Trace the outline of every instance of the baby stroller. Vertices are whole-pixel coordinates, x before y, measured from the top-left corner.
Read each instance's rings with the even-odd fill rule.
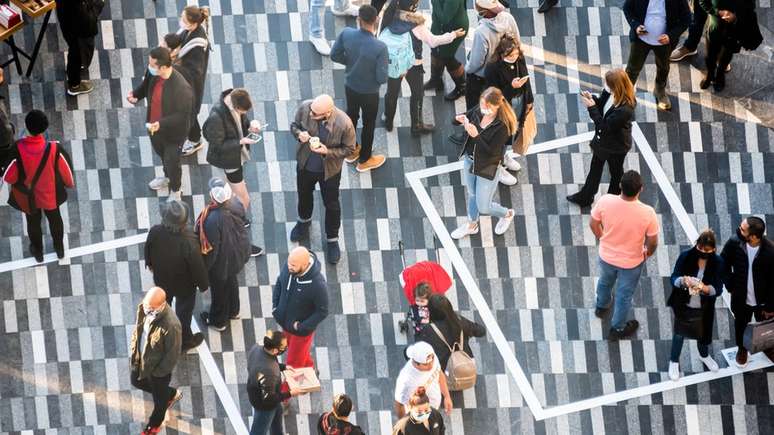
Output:
[[[399,322],[399,328],[402,333],[407,333],[409,327],[414,327],[415,333],[419,331],[420,324],[420,320],[415,302],[414,290],[418,284],[424,282],[430,286],[432,294],[445,294],[451,286],[452,282],[450,276],[440,264],[430,261],[422,261],[408,267],[406,267],[403,242],[399,241],[399,247],[403,268],[399,276],[399,280],[403,288],[404,295],[408,302],[410,308],[406,315],[405,320]]]

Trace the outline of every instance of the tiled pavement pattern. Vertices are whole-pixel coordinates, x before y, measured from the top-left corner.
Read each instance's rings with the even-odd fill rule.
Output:
[[[586,146],[577,146],[528,158],[517,187],[499,190],[502,203],[515,207],[518,215],[506,237],[492,239],[489,230],[459,245],[544,407],[665,379],[672,319],[665,303],[667,276],[680,249],[689,243],[655,184],[648,183],[643,200],[656,206],[663,228],[660,246],[635,297],[635,315],[643,325],[635,340],[609,343],[602,339],[604,328],[592,314],[596,271],[594,239],[586,228],[588,217],[562,200],[583,180],[590,156]],[[127,344],[136,305],[150,282],[139,245],[0,275],[0,352],[0,432],[18,434],[138,434],[151,408],[149,397],[129,386]],[[406,308],[396,279],[401,267],[397,244],[406,242],[408,262],[435,257],[433,233],[403,176],[405,172],[449,162],[456,152],[444,142],[454,108],[438,96],[426,95],[425,116],[443,127],[433,136],[415,140],[408,134],[407,98],[401,99],[398,127],[392,134],[377,128],[376,149],[390,156],[386,166],[371,174],[357,174],[349,167],[342,180],[344,258],[337,267],[327,267],[332,315],[317,329],[315,354],[323,385],[323,392],[298,399],[285,422],[288,433],[310,434],[319,413],[328,407],[333,392],[347,391],[356,400],[356,420],[370,435],[390,431],[393,379],[403,364],[402,349],[407,339],[396,328]],[[257,147],[245,173],[252,198],[252,238],[270,253],[249,262],[240,278],[243,317],[222,334],[209,332],[207,340],[226,382],[247,420],[251,412],[245,389],[246,350],[275,325],[270,315],[270,289],[290,247],[286,238],[295,218],[293,142],[287,128],[298,101],[328,91],[343,106],[343,70],[315,53],[305,38],[308,1],[203,0],[214,12],[211,35],[214,42],[202,115],[224,87],[246,86],[255,100],[255,116],[271,124],[262,147]],[[159,199],[145,184],[161,169],[143,129],[144,108],[129,107],[123,97],[144,71],[147,49],[176,24],[184,1],[109,1],[100,26],[99,51],[90,70],[98,91],[72,100],[63,96],[64,45],[52,23],[31,81],[7,73],[10,108],[19,127],[26,110],[44,108],[51,118],[51,137],[62,138],[74,157],[77,187],[66,207],[68,244],[78,246],[144,232],[159,220]],[[700,72],[684,64],[674,67],[669,82],[675,108],[670,114],[657,113],[648,90],[656,71],[649,61],[641,79],[636,118],[697,227],[711,226],[727,239],[744,213],[760,213],[774,226],[772,193],[774,136],[738,105],[698,88]],[[481,339],[472,344],[481,372],[476,390],[453,395],[456,408],[448,422],[453,434],[569,433],[769,433],[774,422],[774,371],[750,373],[541,422],[534,421],[491,341]],[[628,50],[627,27],[618,2],[567,0],[545,17],[536,13],[537,0],[517,1],[512,9],[529,50],[539,127],[537,143],[589,129],[588,119],[575,94],[591,85],[598,86],[601,71],[624,63]],[[182,359],[172,382],[184,391],[183,401],[169,414],[166,433],[234,433],[196,353]],[[458,173],[429,180],[431,196],[450,228],[464,215],[464,193]],[[21,216],[7,206],[0,206],[0,262],[27,257]],[[184,199],[198,211],[203,207],[206,182],[212,172],[201,152],[184,163]],[[729,310],[718,305],[714,357],[724,365],[719,350],[733,344]],[[694,345],[686,345],[681,365],[687,373],[701,370]],[[454,287],[448,294],[466,315],[475,317],[463,287]],[[329,40],[352,21],[327,15],[324,22]],[[322,256],[319,202],[312,234],[312,248]],[[16,42],[29,47],[33,37],[30,25]],[[627,167],[646,168],[636,154],[630,154]],[[197,305],[208,306],[208,294]]]

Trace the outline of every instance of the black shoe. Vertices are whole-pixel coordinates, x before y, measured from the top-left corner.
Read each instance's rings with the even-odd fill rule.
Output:
[[[204,341],[204,337],[202,333],[194,333],[189,342],[184,342],[182,345],[182,352],[185,353],[188,351],[197,347]]]
[[[455,88],[444,96],[444,98],[448,101],[454,101],[463,96],[464,96],[465,92],[465,85],[460,85],[458,84]]]
[[[608,314],[610,310],[610,307],[601,308],[596,306],[595,311],[595,315],[597,318],[604,319]]]
[[[252,257],[256,257],[260,256],[264,254],[264,249],[260,247],[253,245],[251,245],[251,252],[250,256]]]
[[[338,242],[336,241],[328,241],[327,244],[327,251],[326,255],[327,261],[331,264],[336,264],[340,261],[341,253]]]
[[[444,83],[442,77],[431,77],[423,86],[423,90],[435,90],[440,92],[444,90]]]
[[[60,259],[64,258],[65,254],[63,243],[54,243],[54,248],[58,259]]]
[[[700,82],[700,89],[708,89],[711,85],[713,80],[707,73]]]
[[[716,77],[713,83],[713,87],[716,92],[720,92],[721,91],[725,88],[726,82],[725,77],[725,73],[723,72],[719,72]]]
[[[389,132],[393,131],[393,120],[388,120],[386,119],[384,120],[385,130]]]
[[[220,332],[226,330],[227,326],[225,325],[220,326],[210,323],[209,313],[207,312],[203,312],[201,313],[200,314],[200,318],[205,325],[214,329]]]
[[[558,0],[542,0],[540,4],[538,9],[538,13],[544,13],[548,11],[555,6],[558,2]]]
[[[634,334],[638,328],[639,324],[637,320],[629,320],[625,324],[623,329],[620,330],[613,328],[610,329],[608,340],[617,340],[626,338]]]
[[[310,223],[297,222],[290,234],[290,241],[296,243],[302,240],[305,240],[309,238],[309,231]]]
[[[421,122],[411,126],[411,135],[414,137],[418,137],[424,134],[428,134],[434,132],[434,126],[429,124],[425,124]]]
[[[570,195],[565,198],[570,202],[575,204],[581,207],[586,207],[590,206],[593,202],[588,202],[582,199],[581,198],[578,193],[571,195]]]
[[[44,259],[44,255],[42,249],[38,249],[33,246],[34,245],[29,245],[30,252],[38,263],[43,263]]]

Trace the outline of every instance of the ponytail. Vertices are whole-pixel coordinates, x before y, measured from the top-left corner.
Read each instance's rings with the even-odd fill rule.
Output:
[[[193,5],[185,6],[184,11],[186,18],[189,22],[208,27],[208,20],[210,16],[210,11],[209,7],[200,7]]]
[[[506,127],[509,135],[514,135],[517,131],[518,125],[516,116],[508,100],[505,99],[500,89],[493,87],[489,87],[483,92],[481,97],[490,105],[498,107],[497,113],[497,117]]]

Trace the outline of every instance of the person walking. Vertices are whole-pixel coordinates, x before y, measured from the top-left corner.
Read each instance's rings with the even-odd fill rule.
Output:
[[[308,20],[309,28],[309,41],[320,55],[325,56],[329,56],[331,52],[331,48],[325,36],[324,26],[322,22],[325,10],[325,0],[310,0]],[[333,15],[339,17],[358,17],[358,8],[351,4],[350,0],[334,0],[331,9]]]
[[[453,346],[458,343],[458,347],[472,357],[473,355],[469,342],[471,337],[482,337],[486,336],[486,330],[483,326],[460,315],[455,312],[448,298],[440,294],[433,294],[429,299],[428,305],[430,317],[430,324],[422,328],[416,340],[430,343],[444,373],[452,351],[449,345]]]
[[[158,190],[169,187],[168,201],[181,200],[181,186],[182,170],[180,158],[180,149],[186,138],[191,118],[191,108],[194,100],[192,88],[180,72],[173,70],[170,49],[163,47],[156,47],[149,52],[148,67],[141,85],[127,94],[127,101],[132,104],[136,104],[143,99],[148,99],[148,108],[146,118],[146,125],[154,151],[161,158],[163,165],[164,177],[157,177],[148,183],[151,190]]]
[[[4,174],[7,167],[13,157],[15,144],[15,126],[11,121],[7,110],[5,93],[7,92],[7,87],[4,87],[0,96],[0,174]],[[0,86],[5,84],[3,68],[0,68]]]
[[[698,46],[704,32],[704,28],[707,20],[707,13],[701,5],[699,0],[692,0],[692,11],[691,20],[688,29],[688,34],[685,40],[680,44],[670,53],[670,62],[678,62],[686,58],[698,54]]]
[[[420,385],[411,395],[408,402],[408,413],[395,423],[393,428],[392,435],[445,435],[445,425],[442,414],[434,407],[431,404],[425,387]]]
[[[734,315],[735,339],[738,347],[735,360],[738,367],[743,368],[748,364],[748,352],[743,341],[745,329],[753,318],[759,322],[774,317],[774,243],[765,236],[766,225],[762,219],[756,216],[749,216],[741,222],[736,234],[725,243],[720,256],[724,259],[725,285],[731,296],[731,309]]]
[[[253,408],[253,420],[250,431],[250,435],[284,435],[282,420],[282,402],[299,395],[300,391],[289,389],[283,392],[281,374],[286,368],[285,364],[279,363],[278,358],[288,349],[288,343],[282,332],[269,330],[264,338],[262,345],[254,344],[247,356],[247,368],[248,372],[247,387],[248,398]]]
[[[718,371],[719,366],[709,354],[715,315],[715,301],[722,292],[724,267],[722,258],[716,253],[716,240],[714,231],[707,229],[700,234],[694,246],[680,254],[671,276],[672,291],[666,304],[672,307],[674,315],[674,332],[668,373],[671,380],[677,381],[680,377],[679,360],[685,338],[696,339],[701,362],[712,372]]]
[[[623,7],[625,17],[630,26],[630,52],[626,68],[627,74],[632,83],[636,84],[638,77],[648,55],[652,50],[654,54],[657,71],[653,93],[659,110],[671,110],[671,102],[666,92],[666,88],[670,65],[670,56],[672,47],[689,25],[691,21],[691,13],[686,0],[625,0]]]
[[[313,367],[314,362],[311,356],[311,349],[315,330],[328,314],[328,303],[327,282],[321,271],[321,266],[315,255],[303,247],[297,247],[290,252],[287,262],[281,270],[274,287],[272,295],[272,314],[275,320],[283,329],[288,342],[288,355],[286,361],[287,365],[294,368]]]
[[[181,324],[166,302],[167,296],[164,290],[158,287],[153,287],[146,292],[142,302],[137,306],[136,322],[130,338],[130,362],[131,372],[130,379],[133,386],[152,395],[154,408],[141,435],[152,435],[160,432],[167,410],[182,398],[182,394],[178,389],[170,388],[171,374],[179,361],[182,338]]]
[[[567,200],[582,207],[586,207],[592,204],[597,193],[605,163],[607,163],[610,174],[610,180],[607,194],[616,195],[620,193],[620,182],[623,171],[623,166],[626,156],[632,145],[632,124],[636,102],[634,88],[626,73],[620,69],[615,69],[607,72],[604,77],[605,89],[598,97],[592,95],[587,91],[581,92],[581,100],[595,125],[595,134],[590,144],[592,152],[592,158],[590,168],[583,186],[580,191],[567,196]],[[604,108],[612,94],[613,100],[612,106],[604,113]]]
[[[467,194],[467,212],[468,222],[451,232],[451,237],[458,240],[479,232],[479,225],[478,221],[480,214],[488,214],[499,218],[494,230],[495,234],[502,235],[507,231],[515,215],[514,209],[507,209],[493,200],[498,184],[498,170],[502,160],[504,147],[508,140],[516,132],[517,121],[512,108],[499,89],[490,86],[482,93],[479,105],[465,113],[455,116],[455,122],[464,126],[463,144],[459,157],[464,161],[463,172]]]
[[[298,197],[298,220],[290,234],[290,240],[295,243],[308,239],[314,204],[313,197],[315,186],[319,184],[325,211],[326,255],[328,263],[335,264],[340,260],[341,253],[338,243],[338,235],[341,223],[341,211],[339,190],[343,160],[355,150],[356,133],[352,122],[346,113],[335,107],[333,100],[330,96],[323,94],[312,100],[306,100],[299,106],[290,127],[291,133],[298,142],[296,153],[297,169],[296,178]]]
[[[495,51],[493,61],[486,66],[485,72],[486,86],[493,86],[501,90],[505,99],[510,102],[517,116],[518,127],[513,141],[513,150],[505,153],[503,157],[503,166],[499,170],[500,183],[514,186],[518,180],[506,170],[519,171],[522,167],[515,159],[518,141],[531,142],[532,139],[520,138],[525,134],[532,138],[536,132],[536,125],[533,129],[534,122],[533,103],[534,99],[529,78],[529,73],[520,42],[516,36],[506,33],[502,37]],[[528,115],[533,118],[533,122],[529,123],[530,131],[525,133],[525,127]]]
[[[19,140],[11,151],[12,158],[3,176],[3,180],[11,186],[7,204],[24,213],[30,242],[30,252],[38,263],[44,262],[44,249],[42,235],[41,221],[44,213],[47,219],[57,258],[61,259],[65,257],[64,240],[64,225],[59,208],[67,199],[66,188],[74,188],[74,178],[70,155],[57,141],[47,141],[45,133],[49,125],[48,119],[42,111],[32,110],[25,117],[26,136]]]
[[[465,67],[456,59],[456,54],[459,48],[464,42],[464,37],[457,37],[452,43],[439,46],[431,50],[431,77],[424,85],[425,90],[433,89],[438,93],[442,93],[444,89],[443,74],[445,69],[448,72],[455,84],[455,88],[443,97],[448,101],[454,101],[465,94]],[[466,4],[465,0],[431,0],[432,13],[431,18],[431,32],[436,35],[441,35],[448,32],[456,31],[460,29],[467,33],[469,26]]]
[[[153,273],[154,284],[166,290],[167,305],[172,306],[173,300],[176,300],[175,311],[182,327],[182,351],[185,352],[200,345],[205,337],[200,333],[193,334],[191,328],[192,316],[196,301],[196,290],[205,291],[209,288],[207,269],[201,254],[198,239],[188,225],[188,211],[184,203],[174,201],[167,204],[163,211],[162,224],[153,226],[149,231],[144,247],[145,266]]]
[[[201,129],[199,124],[198,117],[203,98],[205,81],[208,65],[210,47],[208,37],[210,11],[208,7],[202,7],[190,5],[184,8],[181,14],[179,34],[181,39],[174,63],[176,69],[182,73],[192,88],[194,99],[192,105],[190,125],[187,138],[182,147],[181,154],[185,156],[190,156],[202,148],[201,137]]]
[[[496,50],[503,35],[510,34],[518,41],[520,40],[519,29],[513,16],[502,7],[498,0],[475,0],[475,8],[479,16],[479,22],[474,34],[473,43],[470,49],[465,67],[466,79],[466,89],[465,93],[466,111],[478,105],[481,94],[486,87],[486,81],[485,76],[486,66],[494,61],[496,57]]]
[[[654,209],[638,200],[643,188],[643,180],[638,172],[631,170],[623,174],[620,184],[621,195],[607,194],[601,197],[591,212],[589,227],[599,242],[599,277],[596,290],[596,304],[595,315],[601,319],[605,319],[610,310],[613,288],[615,284],[615,302],[608,337],[609,341],[628,337],[635,333],[639,326],[637,319],[627,320],[631,309],[633,295],[646,262],[654,253],[658,244],[659,223]]]
[[[422,54],[422,43],[427,44],[431,49],[451,43],[458,38],[464,37],[466,31],[461,28],[435,36],[425,24],[425,17],[417,11],[419,0],[397,0],[389,3],[381,20],[382,36],[386,30],[394,37],[409,45],[414,59],[413,63],[403,76],[395,78],[389,77],[387,83],[387,90],[385,96],[385,108],[384,115],[385,127],[386,131],[392,131],[397,104],[402,82],[405,77],[411,92],[409,107],[411,127],[410,132],[413,137],[418,137],[423,134],[431,133],[434,129],[433,125],[424,123],[422,117],[422,112],[424,93],[422,80],[424,72]]]
[[[386,162],[386,156],[372,154],[374,133],[379,103],[379,87],[388,81],[388,51],[385,43],[376,38],[378,11],[370,5],[362,5],[359,10],[358,23],[359,29],[346,27],[339,35],[331,51],[331,60],[346,65],[346,78],[345,89],[347,113],[356,129],[361,112],[363,122],[360,145],[354,152],[345,159],[348,163],[358,162],[355,169],[359,172],[365,172],[378,168]]]
[[[67,87],[66,91],[68,95],[75,96],[92,92],[94,87],[90,80],[81,80],[81,73],[90,66],[95,48],[95,38],[99,31],[99,17],[105,2],[98,0],[82,0],[78,1],[64,0],[56,0],[56,15],[62,35],[68,47],[66,71]]]
[[[352,399],[347,394],[339,394],[334,397],[332,410],[328,412],[323,413],[318,420],[317,429],[318,435],[341,435],[345,434],[352,435],[365,435],[360,427],[349,422],[349,417],[353,407]]]
[[[211,289],[211,305],[209,311],[200,313],[200,319],[207,325],[218,331],[224,331],[228,326],[229,319],[238,319],[240,309],[239,290],[237,276],[242,270],[251,255],[249,236],[245,223],[244,209],[240,201],[232,201],[232,192],[229,185],[219,178],[213,177],[209,182],[210,202],[196,219],[195,231],[199,238],[200,246],[208,271],[208,277]]]
[[[734,54],[740,52],[741,48],[755,50],[763,40],[754,10],[755,2],[743,0],[720,1],[716,0],[700,0],[700,4],[709,17],[707,33],[706,73],[700,83],[700,89],[707,89],[711,84],[716,92],[721,92],[725,87],[725,76]]]
[[[221,94],[219,100],[212,108],[210,114],[204,124],[203,133],[208,142],[207,161],[213,166],[223,170],[230,187],[244,208],[246,215],[249,215],[250,197],[244,178],[244,163],[250,160],[251,146],[257,143],[260,130],[260,123],[256,120],[248,121],[247,114],[252,108],[252,101],[247,91],[242,88],[224,90]],[[251,256],[258,256],[263,254],[263,249],[251,244]],[[251,221],[248,217],[245,225],[250,226]]]
[[[434,408],[439,408],[442,404],[447,415],[451,413],[453,405],[447,384],[446,376],[440,365],[431,345],[423,341],[419,341],[407,347],[406,355],[409,359],[401,370],[396,380],[394,403],[394,410],[397,417],[402,418],[410,409],[410,398],[417,388],[422,387],[426,389],[430,405]]]

